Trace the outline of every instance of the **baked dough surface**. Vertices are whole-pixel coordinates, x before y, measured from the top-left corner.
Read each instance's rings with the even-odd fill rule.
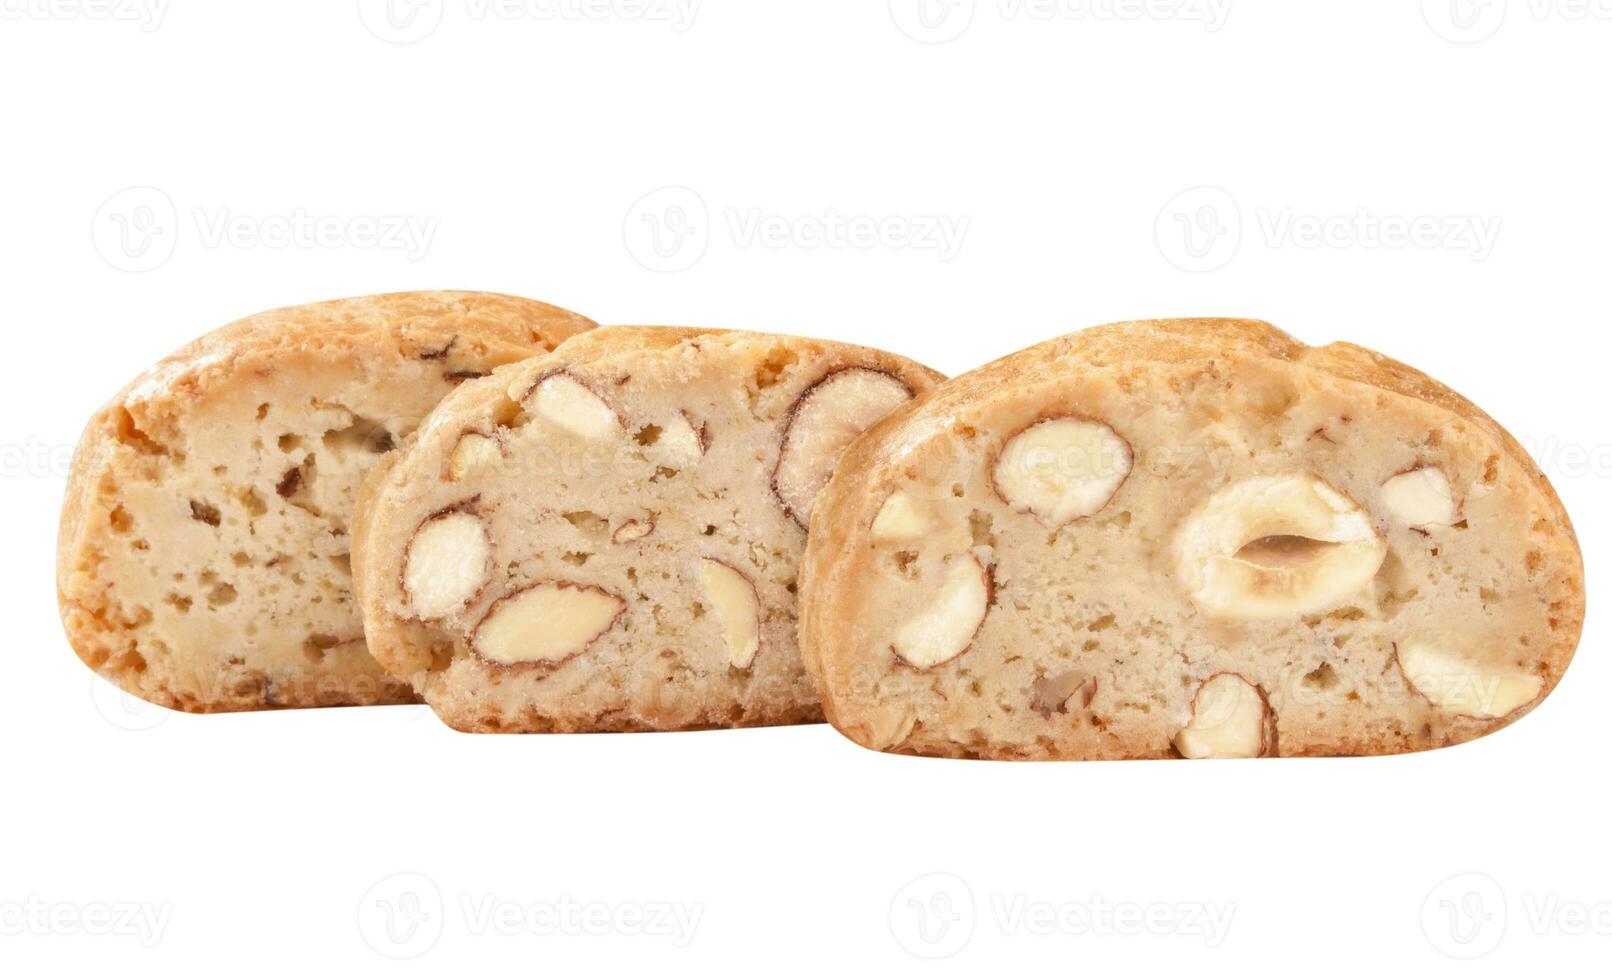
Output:
[[[412,701],[409,688],[388,677],[367,653],[351,588],[348,535],[354,496],[368,466],[409,433],[441,398],[465,380],[512,361],[545,352],[593,323],[554,306],[509,296],[463,292],[415,292],[347,299],[268,311],[222,327],[186,346],[133,381],[90,420],[75,454],[61,520],[57,576],[61,612],[69,641],[82,660],[106,678],[145,700],[191,712]]]
[[[837,454],[867,423],[856,419],[932,387],[939,376],[903,358],[846,344],[764,334],[664,328],[609,327],[576,338],[546,357],[504,368],[446,398],[413,440],[373,473],[362,493],[355,560],[367,634],[380,663],[419,693],[448,724],[465,731],[508,732],[665,730],[795,723],[822,720],[796,647],[796,573],[806,534],[784,502],[812,497],[810,455],[780,462],[786,437],[799,453]]]
[[[1562,677],[1580,635],[1584,611],[1582,560],[1569,519],[1548,482],[1516,440],[1470,402],[1422,373],[1350,343],[1311,348],[1256,320],[1165,320],[1113,324],[1043,343],[956,378],[887,417],[850,447],[821,497],[802,573],[802,650],[833,725],[871,749],[1003,760],[1386,754],[1452,745],[1506,726],[1538,703]]]

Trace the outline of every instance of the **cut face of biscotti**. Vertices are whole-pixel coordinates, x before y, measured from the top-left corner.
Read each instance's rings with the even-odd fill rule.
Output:
[[[75,456],[61,524],[58,587],[64,624],[76,653],[103,676],[146,701],[196,711],[413,701],[410,688],[387,676],[368,654],[351,588],[349,533],[356,491],[370,466],[416,427],[434,405],[459,384],[509,362],[547,352],[592,322],[547,304],[492,293],[424,292],[350,299],[271,311],[221,328],[169,357],[126,388],[91,420]]]
[[[848,449],[817,505],[801,586],[802,647],[832,723],[865,747],[910,753],[984,758],[1083,759],[1381,754],[1446,746],[1496,730],[1537,704],[1559,680],[1575,648],[1583,617],[1582,565],[1573,531],[1556,495],[1517,442],[1471,404],[1422,374],[1354,345],[1307,348],[1262,322],[1184,319],[1109,325],[1032,348],[950,381],[876,425]]]
[[[373,474],[365,487],[357,530],[356,567],[370,647],[384,666],[413,685],[444,720],[461,730],[506,732],[660,730],[820,721],[820,709],[797,652],[795,580],[816,497],[843,448],[866,427],[934,384],[938,376],[908,360],[857,346],[762,334],[620,327],[597,330],[539,358],[462,387],[436,410],[412,442]]]

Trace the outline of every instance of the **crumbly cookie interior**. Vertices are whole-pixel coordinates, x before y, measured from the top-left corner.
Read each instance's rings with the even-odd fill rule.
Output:
[[[808,464],[782,457],[789,436],[824,458],[823,475],[866,420],[841,433],[806,432],[798,423],[808,391],[834,377],[837,422],[881,416],[930,377],[914,365],[858,348],[760,335],[710,334],[672,344],[631,341],[611,328],[514,372],[503,372],[447,402],[390,471],[378,477],[364,542],[367,625],[384,664],[413,682],[445,721],[475,731],[661,730],[820,721],[818,701],[800,662],[796,636],[796,579],[806,533],[778,490],[780,469],[792,475],[785,493],[798,499]],[[485,570],[466,584],[457,576],[486,543]],[[451,612],[437,607],[438,584],[459,596]],[[456,541],[434,526],[450,518],[463,523]]]

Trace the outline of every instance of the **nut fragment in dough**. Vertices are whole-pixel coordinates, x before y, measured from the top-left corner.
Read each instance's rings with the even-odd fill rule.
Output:
[[[947,565],[942,581],[928,602],[898,628],[891,646],[896,655],[912,666],[924,669],[935,667],[958,657],[968,649],[983,624],[989,609],[991,586],[990,572],[973,555],[955,556]]]
[[[613,626],[625,608],[624,600],[598,587],[566,582],[543,582],[512,593],[496,601],[468,638],[471,648],[482,660],[500,666],[559,663],[583,651]]]
[[[1007,440],[992,470],[993,485],[1004,501],[1018,511],[1031,513],[1051,528],[1097,513],[1111,498],[1130,473],[1133,463],[1131,446],[1108,425],[1085,419],[1065,417],[1039,421]]]
[[[1423,466],[1391,477],[1382,484],[1381,491],[1384,507],[1400,522],[1414,529],[1453,525],[1459,522],[1459,510],[1447,477],[1439,467]]]
[[[659,444],[669,459],[682,465],[690,465],[701,459],[705,451],[705,440],[701,429],[695,427],[686,414],[679,412],[662,429],[659,439]]]
[[[1368,516],[1352,501],[1310,473],[1291,474],[1246,479],[1215,492],[1185,520],[1174,538],[1176,575],[1195,605],[1206,614],[1234,620],[1261,620],[1296,616],[1331,609],[1365,593],[1388,551]]]
[[[1542,679],[1536,675],[1479,663],[1429,642],[1417,640],[1397,644],[1397,662],[1409,685],[1436,707],[1457,714],[1480,718],[1503,718],[1536,699],[1542,688]]]
[[[402,579],[406,595],[415,614],[423,619],[437,619],[459,611],[478,593],[488,580],[492,550],[487,531],[478,517],[466,511],[451,511],[431,517],[421,525],[407,546]]]
[[[759,648],[759,600],[752,582],[736,569],[724,562],[714,559],[701,559],[701,581],[709,601],[723,627],[730,663],[734,668],[745,669],[751,665]]]
[[[451,454],[449,464],[449,479],[458,482],[490,470],[501,462],[501,455],[497,441],[493,438],[478,432],[468,431],[461,435]]]
[[[1182,756],[1189,759],[1208,758],[1257,758],[1265,753],[1269,708],[1264,697],[1255,686],[1237,674],[1221,673],[1210,678],[1200,687],[1193,700],[1193,718],[1175,737],[1174,744]]]
[[[534,415],[580,438],[590,441],[607,439],[623,431],[621,421],[615,411],[594,391],[562,370],[539,381],[528,398],[530,409]]]
[[[620,525],[612,535],[611,542],[620,545],[641,539],[655,530],[655,525],[652,521],[642,520],[629,520]]]
[[[862,432],[913,396],[906,384],[890,374],[867,368],[845,368],[830,374],[807,389],[794,406],[782,443],[778,464],[773,477],[773,488],[784,508],[802,528],[807,527],[815,498],[829,479],[842,451]]]

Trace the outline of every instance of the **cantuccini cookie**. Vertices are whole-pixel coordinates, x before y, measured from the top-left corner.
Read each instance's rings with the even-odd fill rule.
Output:
[[[541,357],[461,387],[365,484],[356,534],[355,567],[371,649],[384,666],[414,687],[445,721],[460,730],[510,732],[663,730],[804,722],[822,719],[796,645],[796,574],[817,496],[842,449],[868,425],[933,386],[939,376],[904,358],[847,344],[755,333],[619,327],[593,331]]]
[[[167,358],[126,387],[91,419],[75,454],[62,517],[58,561],[58,595],[69,641],[83,661],[106,678],[146,700],[192,712],[412,701],[410,687],[387,676],[368,654],[351,588],[349,532],[356,490],[370,465],[406,436],[456,386],[508,362],[546,352],[593,323],[554,306],[509,296],[463,292],[417,292],[348,299],[270,311],[217,329]]]
[[[852,444],[819,499],[801,581],[802,650],[832,724],[865,747],[908,753],[1004,759],[1085,759],[1383,754],[1444,746],[1484,735],[1528,712],[1559,682],[1577,643],[1584,612],[1582,564],[1574,533],[1556,493],[1517,441],[1470,402],[1415,370],[1349,343],[1311,349],[1264,323],[1238,320],[1169,320],[1113,324],[1042,344],[956,378],[895,412]]]

